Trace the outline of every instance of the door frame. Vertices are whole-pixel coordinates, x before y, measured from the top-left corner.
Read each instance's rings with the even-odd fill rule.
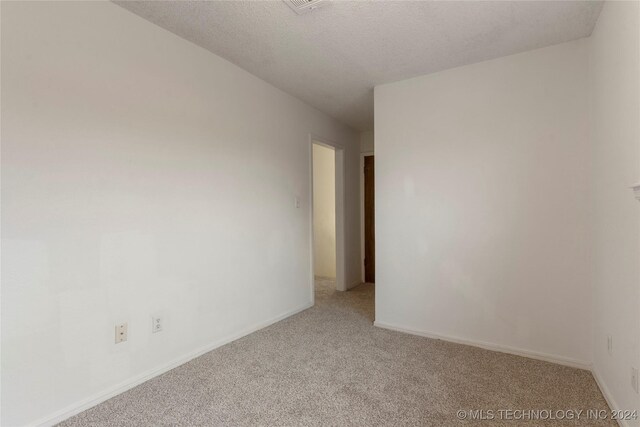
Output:
[[[335,153],[335,198],[336,244],[336,289],[339,291],[347,291],[346,278],[346,274],[345,225],[346,221],[345,200],[345,150],[343,145],[336,142],[315,135],[310,133],[308,141],[309,159],[309,204],[310,208],[309,213],[310,227],[309,225],[310,237],[310,263],[311,267],[310,282],[311,302],[315,303],[314,249],[313,222],[313,145],[316,144],[333,149]]]
[[[374,151],[369,151],[365,152],[361,152],[360,155],[360,222],[361,248],[361,282],[364,283],[365,281],[365,206],[364,195],[365,187],[364,158],[369,156],[373,156],[375,155]]]

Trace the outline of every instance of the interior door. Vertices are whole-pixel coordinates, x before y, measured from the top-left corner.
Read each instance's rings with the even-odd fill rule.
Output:
[[[364,157],[364,223],[365,269],[365,281],[371,283],[375,283],[375,224],[374,183],[374,155]]]

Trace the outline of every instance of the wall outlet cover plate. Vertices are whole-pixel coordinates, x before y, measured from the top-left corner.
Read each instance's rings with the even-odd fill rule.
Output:
[[[121,343],[127,341],[128,335],[128,326],[126,322],[122,323],[115,326],[115,342],[116,344]]]

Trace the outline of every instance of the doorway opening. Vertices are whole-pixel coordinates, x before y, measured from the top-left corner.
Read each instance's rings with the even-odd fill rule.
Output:
[[[374,157],[373,153],[363,153],[361,165],[363,170],[361,191],[362,197],[361,205],[362,217],[362,227],[363,281],[366,283],[375,283],[375,185],[374,162]]]
[[[344,195],[343,148],[337,144],[311,137],[312,204],[312,292],[315,292],[317,283],[332,290],[346,291],[345,281],[344,254]]]
[[[335,152],[333,148],[314,143],[313,148],[313,206],[314,276],[316,280],[336,281],[336,239],[335,216]]]

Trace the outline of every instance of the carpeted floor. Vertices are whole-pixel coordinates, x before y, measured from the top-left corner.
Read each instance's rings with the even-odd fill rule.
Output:
[[[609,409],[589,372],[534,360],[372,327],[374,285],[361,285],[348,292],[338,293],[331,281],[319,280],[316,284],[316,305],[312,308],[211,352],[65,421],[63,426],[150,426],[183,425],[271,426],[342,425],[377,426],[522,425],[520,421],[498,419],[501,410],[566,410]],[[457,420],[456,413],[460,409],[493,411],[484,413],[485,421]],[[595,425],[596,421],[583,418],[578,421],[529,422],[529,425]]]

